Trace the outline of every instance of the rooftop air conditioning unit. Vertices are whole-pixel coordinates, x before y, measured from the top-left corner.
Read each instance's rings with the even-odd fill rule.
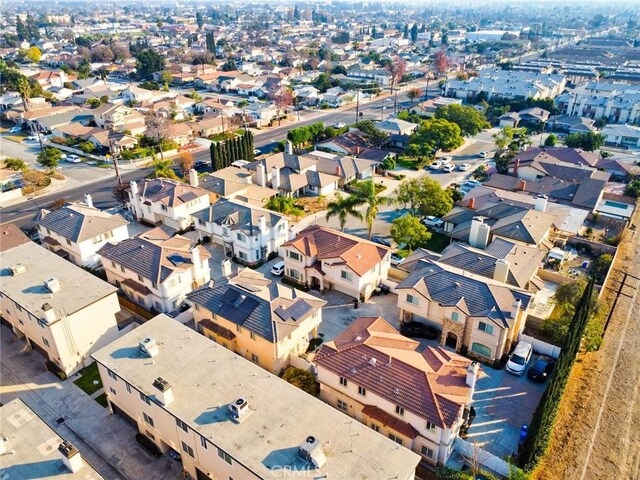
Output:
[[[26,272],[27,270],[26,266],[21,263],[19,263],[10,267],[11,274],[12,276],[16,276]]]
[[[159,352],[159,348],[154,338],[150,337],[144,338],[139,344],[139,349],[141,353],[149,357],[155,357]]]
[[[312,436],[308,436],[303,443],[300,444],[298,450],[299,456],[306,461],[314,465],[315,468],[319,468],[323,466],[326,461],[326,458],[321,444],[318,438]]]
[[[241,397],[235,400],[228,406],[230,413],[232,419],[239,423],[243,421],[251,412],[247,399]]]
[[[49,278],[44,281],[45,286],[51,293],[55,293],[59,291],[60,289],[60,283],[58,279],[54,277]]]

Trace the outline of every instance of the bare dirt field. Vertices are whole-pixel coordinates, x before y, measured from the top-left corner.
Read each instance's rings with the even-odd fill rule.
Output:
[[[640,436],[637,429],[640,424],[640,306],[640,230],[626,230],[619,251],[603,300],[611,305],[617,295],[620,285],[625,280],[604,339],[604,343],[599,352],[579,355],[569,380],[552,436],[550,448],[531,478],[539,480],[640,480]],[[632,222],[640,227],[640,212],[636,212]],[[623,272],[629,273],[626,279]]]

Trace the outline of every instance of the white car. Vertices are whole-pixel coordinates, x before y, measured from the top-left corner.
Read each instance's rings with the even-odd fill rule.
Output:
[[[22,131],[22,127],[20,126],[16,126],[11,128],[8,130],[8,133],[18,133]]]
[[[274,275],[279,276],[283,275],[284,271],[284,261],[280,261],[273,265],[271,272]]]
[[[404,258],[400,255],[396,253],[392,253],[390,256],[390,261],[391,265],[396,266],[400,265],[404,260]]]
[[[441,157],[439,160],[444,164],[448,164],[452,161],[452,157],[451,156],[447,156],[445,157]]]
[[[79,156],[75,155],[69,155],[67,156],[66,156],[65,160],[72,163],[79,163],[81,162],[81,158]]]
[[[481,151],[479,154],[480,157],[483,158],[488,158],[489,156],[489,152],[485,151]]]
[[[458,167],[460,171],[468,171],[470,169],[471,165],[467,163],[463,163],[458,166]]]
[[[455,165],[451,164],[445,164],[443,168],[444,171],[449,173],[454,171],[455,169]]]
[[[335,130],[336,129],[341,129],[347,126],[345,125],[347,124],[340,122],[336,123],[334,125]]]
[[[432,170],[439,170],[443,167],[443,163],[440,161],[435,161],[428,167]]]
[[[433,216],[426,216],[422,221],[422,223],[426,226],[439,228],[440,227],[444,224],[443,220],[437,217]]]
[[[532,346],[529,342],[520,341],[511,355],[505,367],[506,371],[515,375],[520,376],[523,374],[530,359],[532,354]]]
[[[473,179],[470,179],[465,182],[465,185],[471,188],[473,188],[477,186],[480,186],[481,184],[482,183],[477,180]]]

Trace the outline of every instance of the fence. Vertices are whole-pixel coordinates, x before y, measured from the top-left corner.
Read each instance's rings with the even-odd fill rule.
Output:
[[[138,315],[146,320],[149,320],[155,316],[155,315],[148,311],[143,308],[122,295],[118,294],[118,299],[120,306],[129,310]]]
[[[594,256],[598,256],[604,254],[609,254],[614,255],[617,249],[616,247],[611,245],[595,242],[587,239],[583,237],[574,237],[568,240],[567,244],[576,248],[577,249],[583,248],[591,252]]]
[[[559,357],[561,350],[560,348],[556,346],[542,341],[530,336],[520,333],[519,340],[527,342],[531,344],[535,352],[549,356],[556,359]]]
[[[574,279],[568,277],[553,271],[545,269],[539,268],[537,271],[537,276],[542,280],[557,284],[562,285],[572,282]]]
[[[507,462],[472,443],[457,437],[454,442],[454,450],[469,462],[476,462],[484,468],[501,476],[507,478],[510,474],[510,467]]]
[[[293,355],[290,355],[289,359],[290,361],[290,366],[314,373],[315,376],[316,370],[313,364],[307,360],[301,357]]]

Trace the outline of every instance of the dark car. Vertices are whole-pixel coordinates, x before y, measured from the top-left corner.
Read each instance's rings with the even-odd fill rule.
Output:
[[[401,334],[406,336],[413,337],[417,337],[424,338],[432,340],[437,338],[439,332],[434,328],[428,325],[418,322],[412,321],[410,322],[402,323],[400,328]]]
[[[546,356],[540,356],[535,362],[533,366],[528,370],[527,375],[529,379],[534,381],[540,383],[544,382],[551,374],[555,366],[555,361],[553,358]]]
[[[391,243],[387,240],[381,237],[377,236],[373,236],[371,240],[373,242],[387,247],[391,247]]]

